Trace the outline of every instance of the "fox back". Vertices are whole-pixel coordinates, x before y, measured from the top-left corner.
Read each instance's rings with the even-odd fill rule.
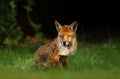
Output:
[[[77,47],[77,42],[76,33],[77,27],[78,25],[76,21],[75,21],[69,25],[66,25],[62,26],[59,22],[55,21],[55,25],[58,32],[58,35],[56,39],[54,39],[54,41],[48,44],[40,46],[35,53],[34,58],[35,56],[36,60],[35,63],[38,64],[40,63],[41,64],[44,66],[53,66],[58,67],[60,62],[62,62],[63,66],[66,67],[67,67],[68,57],[74,54],[75,54]]]

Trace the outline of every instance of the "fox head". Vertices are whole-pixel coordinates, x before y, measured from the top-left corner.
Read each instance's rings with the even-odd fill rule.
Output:
[[[70,25],[66,25],[62,26],[58,21],[55,21],[55,25],[58,32],[58,37],[60,45],[64,46],[65,47],[69,47],[69,49],[72,45],[73,47],[73,45],[76,40],[76,32],[78,24],[76,21],[72,22]]]

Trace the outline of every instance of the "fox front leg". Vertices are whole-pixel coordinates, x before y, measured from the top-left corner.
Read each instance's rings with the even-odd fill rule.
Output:
[[[55,68],[58,68],[60,60],[60,56],[58,55],[57,54],[54,58],[54,62]]]
[[[60,58],[60,62],[61,61],[64,68],[67,68],[68,58],[67,56],[61,56]]]

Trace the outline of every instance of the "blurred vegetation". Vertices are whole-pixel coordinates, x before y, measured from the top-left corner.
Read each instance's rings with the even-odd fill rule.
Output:
[[[16,6],[14,0],[13,0],[6,2],[5,0],[1,0],[0,3],[0,12],[1,10],[0,15],[0,35],[1,37],[0,42],[1,44],[5,44],[9,46],[9,45],[14,44],[14,45],[18,44],[18,40],[19,42],[22,38],[22,34],[23,34],[19,26],[17,25],[15,15],[16,17],[16,9],[15,11]]]
[[[29,41],[27,40],[32,41],[33,44],[35,42],[39,40],[37,39],[40,39],[42,35],[43,34],[39,32],[39,30],[41,27],[41,25],[40,24],[36,24],[32,21],[30,17],[29,12],[32,11],[32,6],[34,5],[34,1],[32,0],[26,0],[24,1],[28,4],[23,5],[23,6],[26,11],[27,17],[29,21],[31,28],[32,26],[35,31],[35,36],[31,37],[32,36],[26,36],[24,39],[23,36],[23,31],[22,31],[20,26],[18,24],[16,20],[17,12],[17,8],[16,10],[17,3],[20,3],[18,2],[22,0],[7,0],[9,1],[4,0],[0,0],[0,45],[15,46],[20,44],[21,40],[25,39],[23,40],[26,40],[23,42]],[[33,40],[34,38],[34,42]],[[22,46],[24,46],[23,44]]]
[[[79,71],[89,69],[95,69],[110,70],[116,68],[120,69],[120,62],[119,64],[120,56],[120,42],[118,41],[110,41],[100,45],[96,44],[90,44],[83,42],[82,42],[78,45],[77,52],[76,51],[75,55],[69,57],[68,68],[67,70],[74,71]],[[41,71],[45,71],[49,70],[49,69],[45,68],[44,68],[40,66],[35,66],[34,63],[33,59],[34,53],[36,50],[36,49],[33,45],[31,48],[27,48],[23,50],[23,48],[12,49],[8,47],[9,48],[0,48],[0,71],[1,71],[5,69],[5,71],[10,69],[10,71]],[[60,65],[60,70],[64,70],[62,64],[58,64]],[[50,70],[52,70],[54,69],[50,69]]]
[[[27,79],[27,78],[31,79],[35,78],[34,79],[40,78],[39,77],[44,79],[61,79],[61,77],[65,78],[66,79],[73,79],[73,77],[77,79],[115,79],[120,79],[120,62],[119,64],[120,58],[120,42],[114,41],[110,41],[100,45],[96,44],[89,44],[85,42],[81,42],[78,46],[78,49],[75,55],[69,57],[68,64],[68,68],[66,69],[63,68],[62,64],[58,64],[60,65],[60,69],[56,70],[52,68],[42,68],[44,67],[34,65],[33,58],[33,53],[36,49],[35,47],[31,47],[34,49],[28,48],[22,50],[18,48],[19,49],[4,48],[0,48],[0,78],[7,78],[14,77],[10,79]],[[58,78],[58,75],[61,76],[60,78]],[[17,78],[14,78],[15,77]],[[22,78],[23,77],[25,78]]]

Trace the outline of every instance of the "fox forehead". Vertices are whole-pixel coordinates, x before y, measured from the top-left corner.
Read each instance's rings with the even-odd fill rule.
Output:
[[[75,36],[77,34],[72,30],[71,29],[69,26],[66,25],[64,26],[60,29],[59,35],[64,35],[62,36],[67,35]]]

